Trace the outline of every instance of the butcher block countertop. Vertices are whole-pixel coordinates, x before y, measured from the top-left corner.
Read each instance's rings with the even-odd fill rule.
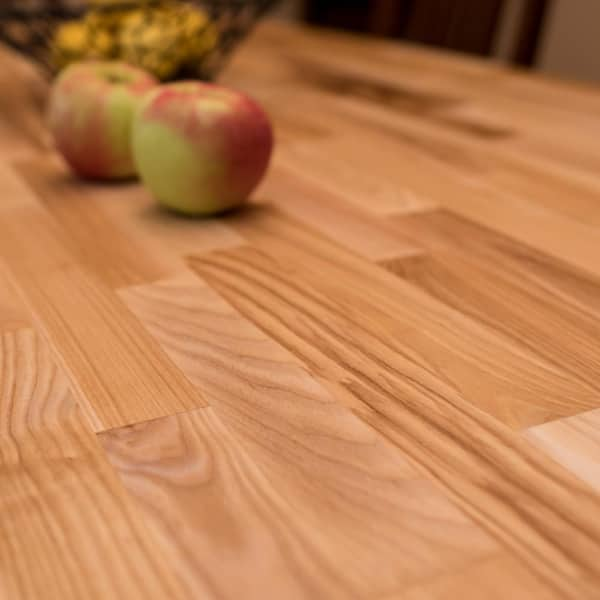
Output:
[[[46,87],[32,68],[5,48],[0,53],[0,595],[3,599],[312,600],[588,599],[600,597],[600,89],[540,78],[462,56],[265,22],[230,63],[221,81],[249,92],[265,105],[275,123],[277,148],[269,174],[247,209],[215,220],[184,219],[162,212],[139,184],[95,185],[74,180],[51,149],[41,120]]]

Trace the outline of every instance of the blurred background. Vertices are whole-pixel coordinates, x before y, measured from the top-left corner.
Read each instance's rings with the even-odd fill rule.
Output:
[[[587,81],[600,81],[600,36],[597,29],[600,19],[600,1],[596,0],[283,0],[276,12],[279,17],[307,22],[315,25],[409,41],[488,57],[554,75]]]

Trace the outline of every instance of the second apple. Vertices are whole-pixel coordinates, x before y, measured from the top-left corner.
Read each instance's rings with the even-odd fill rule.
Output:
[[[268,117],[259,105],[244,94],[216,85],[191,81],[164,85],[151,92],[144,100],[134,119],[132,135],[132,148],[139,176],[160,203],[172,210],[191,215],[210,215],[230,209],[243,203],[260,181],[268,166],[273,144],[272,130]]]

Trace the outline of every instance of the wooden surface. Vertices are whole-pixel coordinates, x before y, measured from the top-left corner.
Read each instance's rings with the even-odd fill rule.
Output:
[[[277,148],[270,173],[246,209],[216,220],[181,219],[161,211],[139,184],[95,185],[75,180],[52,151],[43,123],[44,84],[30,67],[6,50],[0,50],[0,545],[0,598],[5,599],[71,598],[448,600],[456,598],[591,599],[600,597],[600,307],[600,92],[591,88],[536,78],[458,56],[264,23],[228,67],[222,81],[250,92],[266,106],[276,126]]]

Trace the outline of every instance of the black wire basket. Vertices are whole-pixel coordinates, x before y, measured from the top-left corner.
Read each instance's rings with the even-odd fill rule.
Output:
[[[172,80],[185,78],[214,79],[223,65],[227,57],[257,21],[277,0],[133,0],[92,0],[88,3],[84,0],[0,0],[0,40],[26,55],[41,65],[48,74],[56,73],[63,65],[56,57],[57,36],[68,27],[95,19],[97,23],[119,23],[122,15],[130,15],[134,13],[140,37],[148,33],[151,26],[160,31],[156,40],[151,39],[150,45],[129,44],[128,49],[134,48],[137,54],[130,52],[123,59],[118,43],[105,45],[99,55],[90,58],[120,59],[142,66],[150,65],[149,71],[153,71],[153,54],[157,55],[167,67],[156,74],[163,80]],[[201,38],[211,40],[192,61],[175,61],[182,47]],[[196,28],[186,33],[195,39],[184,39],[177,27],[177,18],[182,28],[188,24],[190,11],[206,16],[202,29]],[[89,48],[100,39],[97,28],[86,42]],[[165,23],[155,21],[158,15],[176,15]],[[177,33],[169,38],[169,31]]]

